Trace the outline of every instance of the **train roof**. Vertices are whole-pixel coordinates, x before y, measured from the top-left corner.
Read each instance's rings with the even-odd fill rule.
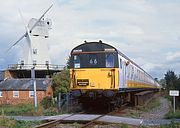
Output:
[[[77,46],[73,49],[72,48],[71,54],[75,52],[75,53],[82,52],[89,52],[104,51],[113,51],[118,53],[118,50],[114,47],[108,44],[104,43],[100,40],[99,42],[88,42],[84,41],[86,42]]]

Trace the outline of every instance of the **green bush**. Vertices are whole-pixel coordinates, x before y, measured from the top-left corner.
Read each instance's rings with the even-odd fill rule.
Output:
[[[49,108],[54,106],[52,97],[45,97],[40,103],[45,109]]]
[[[160,128],[179,128],[180,126],[180,124],[176,123],[172,121],[170,124],[164,125],[160,125]]]
[[[50,116],[57,115],[58,114],[58,110],[56,108],[52,107],[51,108],[45,109],[43,113],[44,116]]]
[[[16,121],[16,123],[14,127],[12,128],[33,128],[37,125],[40,125],[41,123],[41,121]]]
[[[16,124],[16,121],[14,119],[10,119],[1,117],[0,120],[0,128],[2,126],[6,128],[14,128]]]
[[[65,93],[69,92],[70,84],[70,78],[69,69],[65,68],[60,72],[55,74],[54,74],[52,78],[53,79],[52,82],[53,93],[54,97],[58,97],[58,94],[61,93]]]
[[[13,119],[7,118],[2,118],[1,116],[0,121],[0,127],[5,128],[33,128],[37,125],[40,125],[41,123],[41,121],[17,121]]]
[[[142,111],[147,112],[151,110],[160,106],[160,99],[158,98],[156,99],[154,99],[146,105],[139,109]]]
[[[121,124],[121,128],[128,128],[128,125],[123,123]]]
[[[179,119],[180,117],[180,110],[176,110],[175,113],[172,111],[171,111],[167,114],[166,114],[165,118],[169,119],[174,118],[175,118]]]

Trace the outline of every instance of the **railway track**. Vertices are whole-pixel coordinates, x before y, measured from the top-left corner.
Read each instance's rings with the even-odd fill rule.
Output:
[[[103,123],[105,122],[96,121],[99,119],[103,117],[104,116],[106,115],[102,115],[88,122],[82,126],[80,127],[83,128],[89,128],[87,127],[91,128],[95,125],[98,123],[96,122]]]
[[[77,114],[73,114],[71,115],[61,119],[52,121],[45,123],[42,124],[35,127],[36,128],[51,128],[59,124],[60,123],[72,123],[77,122],[82,124],[83,125],[79,127],[82,128],[90,128],[98,123],[105,124],[105,122],[99,121],[97,120],[103,117],[103,116],[107,116],[105,115],[101,115],[91,120],[87,121],[81,121],[83,120],[75,121],[70,121],[72,120],[66,121],[65,119],[73,116]]]
[[[79,127],[84,128],[90,128],[97,124],[97,123],[100,124],[107,124],[107,122],[99,121],[97,120],[105,116],[110,115],[114,115],[112,114],[116,112],[115,111],[111,111],[111,112],[100,115],[96,117],[91,120],[75,120],[77,121],[69,120],[65,120],[68,118],[75,116],[79,114],[84,114],[84,112],[83,112],[72,114],[63,118],[56,120],[50,121],[46,123],[44,123],[35,127],[36,128],[50,128],[56,126],[61,123],[72,123],[77,122],[83,125]],[[118,109],[118,111],[123,110],[127,104],[123,104],[125,105],[122,105],[122,107]]]
[[[50,128],[57,125],[63,120],[72,116],[76,114],[73,114],[71,115],[58,120],[54,120],[46,123],[44,123],[35,127],[36,128]]]
[[[83,128],[91,128],[98,123],[99,123],[103,124],[101,123],[106,124],[108,123],[106,122],[99,121],[97,120],[107,115],[112,115],[117,111],[115,110],[113,111],[112,111],[103,115],[100,116],[88,122],[82,126],[80,127]],[[118,111],[120,111],[124,109],[125,109],[126,106],[130,104],[128,103],[123,104],[119,109],[118,107]]]

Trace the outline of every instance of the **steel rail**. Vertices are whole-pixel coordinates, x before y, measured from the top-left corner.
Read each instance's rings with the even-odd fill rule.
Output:
[[[58,120],[54,120],[46,123],[41,124],[37,126],[34,127],[36,128],[48,128],[56,125],[60,122],[67,118],[68,118],[77,114],[77,113],[73,113],[75,114],[72,114],[63,118]],[[85,113],[83,111],[81,112],[79,112],[79,115],[81,113]]]
[[[76,114],[72,114],[68,116],[58,120],[54,120],[46,123],[41,124],[37,126],[34,127],[36,128],[49,128],[58,124],[59,124],[59,122],[74,115]]]
[[[86,128],[99,121],[97,121],[97,120],[104,116],[107,116],[105,115],[100,115],[99,117],[95,118],[92,120],[91,120],[87,123],[80,127],[82,128]],[[101,122],[100,120],[99,122]]]
[[[65,119],[73,116],[77,114],[83,113],[85,112],[75,113],[70,115],[58,120],[54,120],[46,123],[41,124],[35,127],[36,128],[51,128],[51,127],[56,125],[60,123],[60,122],[64,122],[68,123],[73,122],[79,122],[85,125],[80,126],[80,128],[82,128],[93,127],[91,126],[98,123],[107,124],[109,123],[107,122],[99,121],[97,120],[107,115],[112,115],[113,113],[113,111],[110,112],[102,115],[101,115],[93,119],[88,121],[89,120],[85,121],[81,120],[75,120],[77,121],[70,120],[66,121]],[[127,104],[123,104],[120,108],[122,109],[120,110],[124,109],[125,106],[127,106]]]
[[[98,123],[109,124],[107,122],[99,121],[97,120],[107,115],[112,115],[114,111],[112,111],[106,114],[102,115],[101,115],[98,117],[92,120],[88,121],[89,122],[80,127],[81,128],[86,128],[90,127],[91,128],[94,123]],[[123,103],[118,111],[120,110],[120,111],[124,109],[128,104],[129,103],[124,103],[124,105]]]

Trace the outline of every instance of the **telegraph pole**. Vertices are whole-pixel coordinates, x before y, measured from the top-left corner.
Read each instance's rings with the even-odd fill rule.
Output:
[[[33,67],[31,69],[31,77],[34,88],[34,112],[38,111],[37,110],[37,102],[36,89],[36,85],[35,72],[35,65],[33,63]]]

